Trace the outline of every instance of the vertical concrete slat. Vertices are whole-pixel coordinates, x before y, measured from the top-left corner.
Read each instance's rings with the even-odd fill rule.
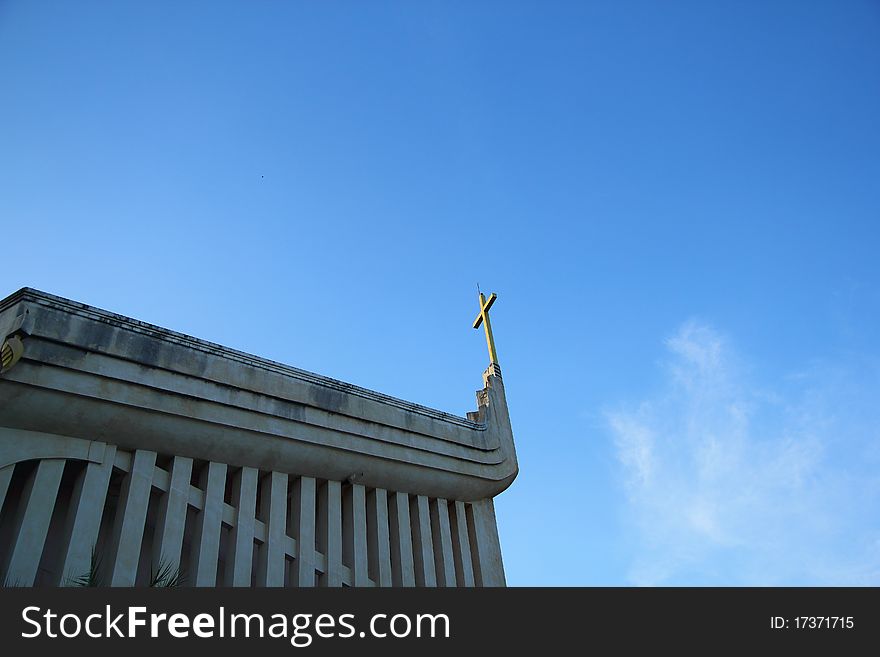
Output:
[[[199,486],[204,490],[204,507],[198,515],[193,540],[193,550],[192,567],[194,575],[194,587],[208,587],[216,585],[220,538],[227,466],[226,464],[211,461],[207,464],[201,473]]]
[[[506,586],[506,580],[504,572],[493,499],[492,498],[475,502],[467,505],[467,518],[474,564],[474,570],[476,585],[486,587],[501,587]]]
[[[344,491],[343,543],[344,559],[352,572],[352,586],[360,587],[369,585],[369,569],[367,557],[367,530],[366,507],[366,494],[364,486],[357,484],[350,484]]]
[[[2,509],[8,488],[14,472],[14,464],[10,464],[0,469],[0,509]]]
[[[454,558],[447,499],[438,498],[430,501],[432,533],[434,545],[435,570],[437,579],[437,585],[443,587],[452,587],[456,586]]]
[[[33,586],[37,573],[56,500],[65,464],[64,459],[42,459],[26,482],[19,506],[14,527],[13,542],[9,558],[6,580],[11,586]]]
[[[157,453],[146,450],[136,450],[133,455],[131,468],[124,480],[118,503],[113,535],[113,546],[111,550],[111,586],[131,586],[135,584],[139,561]]]
[[[296,551],[296,578],[297,586],[304,587],[314,587],[316,558],[315,553],[315,519],[316,497],[316,482],[314,478],[302,476],[294,482],[293,491],[293,500],[291,508],[291,520],[297,544]]]
[[[257,586],[279,587],[284,585],[285,569],[285,543],[287,516],[287,499],[288,477],[285,473],[271,472],[263,478],[261,486],[261,514],[267,526],[267,540],[260,548],[258,560]]]
[[[231,554],[226,556],[226,585],[237,587],[249,587],[251,583],[254,543],[256,501],[258,477],[258,469],[251,467],[242,467],[236,474],[233,481],[232,502],[237,509],[235,525],[232,530],[230,545]]]
[[[371,574],[378,586],[389,587],[392,583],[387,491],[377,487],[368,494],[367,500],[368,554]]]
[[[416,585],[423,587],[433,587],[437,585],[431,524],[431,518],[428,497],[420,495],[415,497],[415,503],[410,506],[413,543],[415,577]]]
[[[163,562],[173,568],[180,568],[191,480],[193,462],[191,458],[177,456],[172,459],[169,487],[168,491],[164,492],[160,500],[155,531],[156,535],[152,559],[153,569],[157,571]]]
[[[458,586],[473,587],[475,583],[466,515],[464,502],[455,501],[450,504],[451,518],[450,516],[456,578]]]
[[[318,544],[325,554],[326,568],[320,582],[322,586],[331,587],[338,587],[342,585],[342,503],[341,482],[331,480],[326,482],[321,488],[319,496],[319,504],[317,524],[318,538]]]
[[[14,472],[15,464],[13,463],[0,468],[0,512],[1,512],[6,499],[6,497]],[[0,559],[0,573],[2,573],[5,565],[5,559]],[[11,502],[9,511],[13,516],[15,507],[13,502]],[[0,515],[2,518],[2,512]]]
[[[410,521],[409,495],[401,492],[392,492],[389,506],[389,514],[392,569],[392,585],[399,587],[415,587],[415,578],[412,535]]]
[[[80,577],[89,572],[91,567],[92,555],[96,548],[102,517],[116,453],[116,447],[112,445],[105,445],[102,463],[89,462],[79,475],[73,489],[65,527],[66,550],[61,570],[61,579],[59,583],[63,585],[71,578]]]

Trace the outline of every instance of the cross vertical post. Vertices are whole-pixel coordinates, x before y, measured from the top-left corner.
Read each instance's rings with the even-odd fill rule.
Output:
[[[490,358],[491,364],[498,366],[498,360],[489,317],[489,310],[497,298],[496,294],[492,293],[487,300],[482,292],[479,293],[480,312],[473,324],[473,329],[478,329],[482,323],[484,327]]]

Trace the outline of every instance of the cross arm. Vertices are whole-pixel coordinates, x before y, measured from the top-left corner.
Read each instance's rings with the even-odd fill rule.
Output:
[[[473,328],[476,329],[480,326],[483,320],[484,313],[487,313],[498,296],[494,293],[492,293],[486,303],[481,310],[481,311],[475,320],[473,324]]]

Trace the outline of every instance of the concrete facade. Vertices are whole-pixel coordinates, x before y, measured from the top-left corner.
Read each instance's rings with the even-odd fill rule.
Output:
[[[492,499],[517,476],[517,462],[500,369],[493,364],[483,375],[484,388],[477,392],[478,409],[462,418],[263,359],[26,287],[0,302],[0,335],[4,367],[0,371],[0,579],[7,585],[64,585],[88,572],[96,554],[101,582],[117,586],[147,585],[163,565],[182,572],[189,586],[504,586],[505,580]]]

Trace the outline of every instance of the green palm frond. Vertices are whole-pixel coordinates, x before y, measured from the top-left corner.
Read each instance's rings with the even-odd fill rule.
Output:
[[[149,587],[179,587],[183,585],[186,578],[181,568],[170,561],[160,558],[158,563],[155,569],[151,569],[151,574]]]
[[[100,573],[102,557],[94,547],[91,556],[89,569],[84,573],[77,575],[69,576],[65,583],[66,586],[77,587],[97,587],[104,586],[103,578]]]

